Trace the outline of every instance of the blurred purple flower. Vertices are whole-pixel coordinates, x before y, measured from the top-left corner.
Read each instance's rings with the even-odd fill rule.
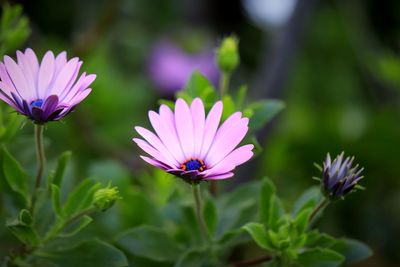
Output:
[[[158,90],[166,94],[170,95],[182,89],[191,75],[193,71],[197,70],[210,80],[215,85],[218,83],[219,73],[215,60],[215,56],[213,50],[205,50],[196,54],[191,54],[187,53],[176,45],[169,41],[164,40],[160,42],[153,48],[148,64],[148,71],[152,81]]]
[[[140,134],[143,139],[137,138],[132,139],[146,153],[151,157],[141,156],[141,158],[150,164],[185,180],[190,183],[197,183],[203,180],[214,180],[230,178],[234,175],[232,171],[238,166],[249,160],[253,155],[253,145],[249,144],[236,148],[245,136],[248,130],[248,118],[243,117],[240,112],[234,113],[219,127],[223,106],[221,101],[216,102],[206,117],[203,103],[200,98],[195,98],[190,106],[182,99],[176,100],[174,113],[167,105],[161,105],[159,112],[149,111],[149,117],[156,134],[142,127],[135,127],[136,131]]]
[[[55,57],[52,51],[46,52],[40,64],[33,50],[29,48],[25,50],[25,53],[17,50],[17,63],[9,56],[4,56],[4,62],[0,62],[0,99],[15,109],[17,112],[26,116],[36,123],[41,124],[46,122],[59,120],[65,116],[92,91],[88,87],[97,76],[93,74],[87,75],[84,73],[77,79],[82,62],[76,57],[68,61],[66,56],[66,52],[62,52]]]

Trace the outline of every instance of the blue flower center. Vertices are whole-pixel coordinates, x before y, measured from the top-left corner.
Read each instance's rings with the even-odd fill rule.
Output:
[[[192,158],[189,160],[188,160],[182,164],[181,164],[180,168],[185,171],[191,171],[195,170],[202,171],[206,168],[204,162],[201,160],[196,159]]]
[[[32,107],[36,107],[41,108],[43,104],[44,101],[42,99],[38,99],[33,101],[32,100],[31,105]]]

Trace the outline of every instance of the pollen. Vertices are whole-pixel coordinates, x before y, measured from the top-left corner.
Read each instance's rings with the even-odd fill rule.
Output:
[[[194,170],[203,171],[207,168],[206,167],[203,160],[198,159],[194,158],[190,158],[190,159],[186,161],[180,165],[180,168],[185,171],[190,171]]]

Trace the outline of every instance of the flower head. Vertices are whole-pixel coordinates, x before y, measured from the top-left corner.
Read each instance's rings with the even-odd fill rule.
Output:
[[[110,183],[106,188],[104,188],[97,190],[94,194],[93,201],[93,205],[100,211],[105,211],[113,206],[116,200],[120,199],[119,195],[119,191],[117,187],[111,187]]]
[[[323,164],[322,174],[323,172],[322,182],[323,188],[325,193],[329,198],[334,199],[344,196],[350,192],[355,188],[357,184],[363,177],[361,174],[364,168],[361,168],[357,165],[353,167],[352,165],[355,157],[348,157],[344,160],[344,152],[343,152],[335,158],[332,163],[329,153],[328,153],[325,161]]]
[[[155,166],[179,177],[190,183],[199,182],[203,180],[211,180],[224,179],[232,177],[234,168],[250,159],[253,154],[252,150],[254,146],[249,144],[236,148],[245,136],[248,130],[248,118],[244,118],[240,112],[234,113],[219,127],[223,106],[221,101],[215,103],[206,117],[203,103],[201,99],[195,98],[190,106],[182,99],[176,100],[174,113],[167,105],[161,105],[158,113],[150,110],[149,117],[155,133],[141,127],[135,127],[136,130],[144,139],[134,138],[133,141],[151,157],[141,156],[141,158],[150,164]]]
[[[164,40],[166,41],[161,41],[153,48],[148,64],[148,71],[152,81],[158,90],[167,95],[172,94],[182,89],[185,85],[193,71],[197,70],[209,79],[212,83],[217,84],[219,76],[219,72],[215,60],[214,52],[210,49],[191,54],[186,52],[178,46],[170,41]]]
[[[40,63],[33,50],[29,48],[24,51],[26,52],[17,51],[17,63],[9,56],[4,56],[4,61],[0,63],[0,99],[12,107],[19,113],[28,117],[33,121],[40,124],[49,121],[55,121],[61,119],[66,115],[92,91],[88,86],[93,82],[96,77],[94,74],[87,75],[84,73],[78,78],[79,72],[82,62],[76,57],[67,61],[66,52],[62,52],[55,57],[52,51],[48,51],[44,56]]]

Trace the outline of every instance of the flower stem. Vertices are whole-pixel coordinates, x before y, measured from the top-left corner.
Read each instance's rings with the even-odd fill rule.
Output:
[[[310,215],[309,219],[309,223],[311,223],[317,214],[326,207],[329,203],[328,199],[327,198],[323,198],[320,202],[314,209]]]
[[[219,82],[219,86],[221,99],[222,99],[224,95],[228,92],[229,89],[230,73],[226,72],[222,72],[221,75]]]
[[[206,239],[209,244],[213,243],[212,242],[212,238],[210,234],[206,225],[202,210],[202,201],[201,196],[200,185],[198,184],[192,184],[192,187],[195,205],[195,210],[199,225],[201,231],[204,239]]]
[[[43,142],[43,136],[44,126],[42,125],[35,124],[35,135],[36,155],[38,163],[38,167],[35,182],[32,198],[30,210],[33,215],[35,207],[38,191],[40,187],[43,174],[46,163],[46,161]]]

